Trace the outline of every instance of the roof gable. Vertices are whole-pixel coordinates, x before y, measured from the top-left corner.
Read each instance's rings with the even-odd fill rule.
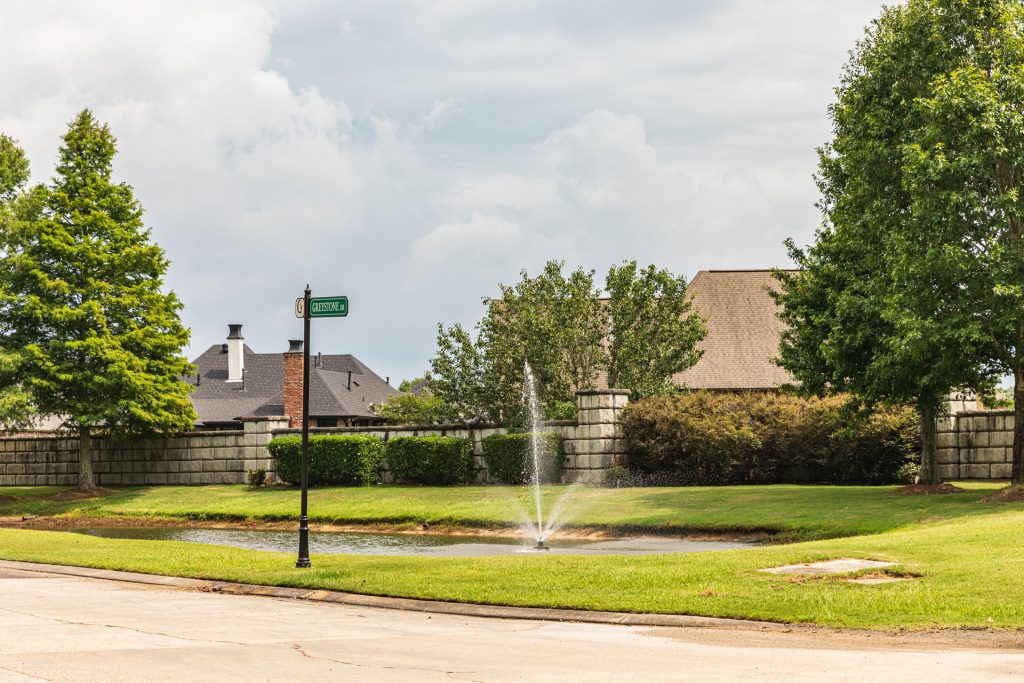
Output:
[[[705,352],[696,365],[672,377],[674,381],[692,388],[721,389],[773,389],[792,381],[791,375],[776,364],[781,334],[787,327],[777,316],[778,309],[768,290],[778,291],[778,283],[769,270],[744,270],[722,271],[699,271],[687,288],[695,309],[704,318],[708,333],[698,347]]]

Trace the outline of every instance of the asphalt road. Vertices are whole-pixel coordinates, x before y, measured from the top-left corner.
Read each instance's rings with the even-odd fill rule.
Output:
[[[697,628],[660,628],[467,617],[241,595],[227,595],[0,568],[0,681],[298,680],[519,681],[641,680],[645,681],[714,680],[863,680],[937,681],[1008,680],[1024,677],[1024,654],[1013,638],[972,643],[972,635],[913,638],[799,629],[792,632]]]

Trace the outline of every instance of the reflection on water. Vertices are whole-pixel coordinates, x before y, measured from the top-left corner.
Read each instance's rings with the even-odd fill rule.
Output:
[[[462,557],[531,553],[532,540],[496,537],[340,532],[310,532],[310,552],[316,554],[410,555]],[[232,546],[254,550],[292,552],[297,549],[297,532],[267,530],[154,527],[131,527],[127,528],[92,528],[70,529],[75,533],[113,539],[166,540]],[[725,550],[751,547],[750,543],[637,538],[632,539],[605,541],[581,540],[549,540],[552,553],[584,555],[652,554]]]

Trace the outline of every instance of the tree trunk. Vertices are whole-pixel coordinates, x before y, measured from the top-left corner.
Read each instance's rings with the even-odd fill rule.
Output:
[[[1016,368],[1014,374],[1014,425],[1012,455],[1012,465],[1011,484],[1024,484],[1024,371],[1020,368]]]
[[[937,457],[936,412],[934,405],[928,402],[923,402],[918,405],[921,419],[921,461],[919,471],[919,484],[934,485],[941,483],[941,478],[939,473]]]
[[[92,491],[96,489],[93,475],[91,445],[91,428],[88,426],[79,426],[79,462],[78,489],[82,491]]]

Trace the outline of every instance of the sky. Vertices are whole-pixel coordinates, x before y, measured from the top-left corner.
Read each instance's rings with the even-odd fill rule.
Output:
[[[242,323],[246,343],[258,352],[283,352],[303,332],[292,306],[308,282],[315,296],[347,295],[350,317],[313,322],[312,352],[351,353],[393,383],[423,374],[434,351],[438,323],[473,325],[484,311],[480,300],[552,259],[594,270],[599,284],[611,265],[632,259],[691,277],[699,270],[789,266],[783,240],[810,241],[818,224],[815,149],[829,139],[828,107],[848,52],[882,7],[878,0],[561,0],[386,2],[324,0],[183,2],[1,0],[0,10],[0,131],[18,139],[32,162],[34,182],[51,177],[61,136],[72,117],[86,106],[110,126],[119,142],[114,179],[132,184],[154,238],[171,260],[165,283],[184,301],[183,321],[193,332],[189,358],[226,338],[228,323]]]

